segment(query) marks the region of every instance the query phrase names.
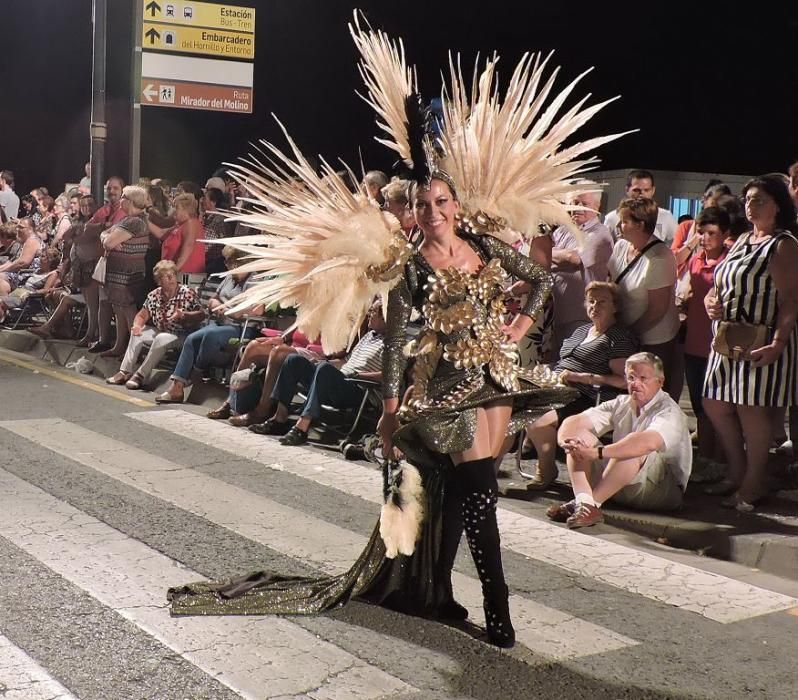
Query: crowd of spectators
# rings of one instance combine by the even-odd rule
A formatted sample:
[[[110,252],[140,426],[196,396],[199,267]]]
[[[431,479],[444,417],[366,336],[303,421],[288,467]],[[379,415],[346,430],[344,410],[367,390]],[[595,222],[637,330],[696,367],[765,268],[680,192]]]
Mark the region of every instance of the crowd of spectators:
[[[555,284],[549,304],[519,345],[524,365],[546,364],[559,379],[579,392],[570,404],[551,410],[526,427],[516,448],[536,459],[526,473],[529,490],[549,489],[559,476],[556,456],[563,453],[575,498],[548,510],[550,518],[581,528],[602,521],[602,505],[610,499],[636,509],[678,508],[689,480],[724,475],[705,490],[728,497],[721,504],[742,511],[753,510],[768,493],[768,455],[775,442],[784,442],[785,412],[796,403],[798,280],[792,272],[798,262],[795,201],[798,197],[798,163],[788,175],[770,174],[750,180],[738,197],[724,182],[708,182],[699,215],[679,222],[656,202],[654,175],[642,169],[629,172],[624,200],[610,204],[602,222],[599,191],[574,198],[573,222],[523,243],[523,251],[550,270]],[[172,350],[177,358],[167,388],[155,398],[158,403],[181,403],[196,377],[211,367],[236,365],[249,378],[231,383],[228,399],[207,415],[296,446],[305,442],[324,405],[347,409],[360,406],[366,388],[352,379],[379,381],[384,325],[377,305],[350,354],[325,358],[319,340],[249,324],[248,317],[265,314],[258,305],[232,313],[226,304],[253,283],[249,274],[236,272],[244,254],[207,241],[251,232],[227,222],[223,211],[238,206],[234,183],[221,171],[201,185],[150,180],[127,186],[120,177],[109,177],[101,207],[82,186],[53,198],[42,186],[20,200],[14,192],[14,173],[1,171],[0,194],[4,222],[0,231],[0,315],[5,315],[25,293],[45,294],[54,311],[48,322],[30,331],[46,339],[70,333],[69,310],[78,303],[87,306],[86,332],[76,343],[101,356],[121,359],[120,368],[106,380],[131,390],[147,388],[159,363]],[[419,240],[406,182],[371,170],[360,185],[365,196],[396,217],[411,244]],[[695,460],[686,416],[679,405],[685,383],[697,425]],[[507,289],[509,307],[524,303],[525,285],[511,282]],[[207,301],[198,294],[210,275],[227,272]],[[296,423],[289,419],[298,389],[303,399]]]

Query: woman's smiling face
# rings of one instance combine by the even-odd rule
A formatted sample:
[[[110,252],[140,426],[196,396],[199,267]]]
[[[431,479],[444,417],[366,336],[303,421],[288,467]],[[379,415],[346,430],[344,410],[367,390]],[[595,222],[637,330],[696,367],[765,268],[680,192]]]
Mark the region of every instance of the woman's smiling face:
[[[460,206],[447,184],[441,180],[433,179],[428,188],[416,190],[413,202],[413,209],[416,222],[425,235],[439,236],[448,232],[454,232],[455,224],[455,216],[459,210]]]

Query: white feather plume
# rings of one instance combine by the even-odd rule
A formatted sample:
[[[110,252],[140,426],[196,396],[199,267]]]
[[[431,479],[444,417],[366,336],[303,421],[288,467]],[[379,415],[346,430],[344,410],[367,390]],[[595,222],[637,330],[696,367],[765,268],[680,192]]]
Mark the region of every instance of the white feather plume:
[[[406,98],[417,91],[417,83],[414,70],[407,66],[403,42],[390,39],[383,31],[372,31],[371,27],[361,28],[359,11],[355,10],[353,23],[349,25],[350,32],[362,58],[358,68],[367,90],[367,96],[360,95],[364,101],[373,108],[378,118],[378,125],[390,138],[377,138],[376,140],[397,153],[406,163],[411,164],[411,146],[408,139],[405,105]]]
[[[544,59],[538,54],[526,54],[514,69],[504,100],[500,100],[496,80],[497,55],[489,59],[481,73],[476,66],[470,87],[466,84],[458,58],[450,57],[450,86],[443,91],[444,116],[441,139],[444,154],[437,166],[452,177],[465,210],[504,219],[509,229],[525,236],[535,236],[540,223],[571,226],[569,198],[587,191],[596,191],[595,183],[583,184],[583,174],[595,167],[598,160],[585,154],[625,134],[613,134],[566,146],[565,142],[600,110],[616,98],[586,108],[587,95],[558,117],[564,105],[579,82],[589,71],[579,76],[557,94],[552,94],[559,67],[544,82],[544,74],[551,54]]]
[[[408,463],[402,463],[401,483],[397,499],[389,498],[381,508],[380,523],[380,534],[386,549],[386,557],[392,559],[401,554],[408,556],[412,555],[420,535],[424,516],[424,508],[423,503],[424,491],[420,474],[416,467]]]
[[[378,267],[395,260],[397,235],[401,235],[398,220],[383,211],[362,192],[352,193],[346,180],[324,160],[319,176],[278,121],[290,145],[292,155],[287,155],[270,143],[261,140],[262,155],[251,155],[237,164],[228,164],[232,176],[245,187],[255,210],[231,216],[229,220],[242,222],[264,234],[217,240],[245,252],[247,261],[235,271],[253,273],[257,282],[228,304],[230,314],[257,304],[294,306],[298,309],[295,326],[312,339],[320,336],[325,353],[336,352],[350,345],[376,296],[384,298],[398,278],[388,282],[366,274],[371,266]],[[348,170],[349,178],[355,183],[354,174]]]

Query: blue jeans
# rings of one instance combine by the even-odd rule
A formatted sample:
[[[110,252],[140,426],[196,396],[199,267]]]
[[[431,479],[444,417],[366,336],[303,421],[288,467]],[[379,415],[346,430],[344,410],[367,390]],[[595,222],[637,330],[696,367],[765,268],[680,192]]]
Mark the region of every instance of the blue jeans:
[[[299,384],[309,389],[307,398],[300,415],[317,419],[321,414],[321,406],[326,405],[338,408],[356,408],[363,399],[363,390],[351,382],[347,381],[346,377],[338,368],[326,361],[314,364],[300,355],[292,354],[285,359],[281,369],[271,397],[285,406],[289,407]]]
[[[203,369],[212,366],[224,366],[230,358],[229,353],[223,353],[230,339],[240,337],[240,327],[231,325],[208,325],[188,335],[182,349],[175,369],[172,378],[185,384],[189,384],[191,373],[193,368]]]

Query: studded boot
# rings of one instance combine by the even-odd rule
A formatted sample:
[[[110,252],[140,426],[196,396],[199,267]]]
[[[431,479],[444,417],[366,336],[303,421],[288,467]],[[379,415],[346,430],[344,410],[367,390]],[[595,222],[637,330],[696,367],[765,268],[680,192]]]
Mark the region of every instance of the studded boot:
[[[496,513],[498,498],[498,486],[495,475],[493,458],[464,462],[457,466],[463,497],[463,523],[468,543],[482,586],[488,640],[494,645],[505,648],[513,647],[515,640],[515,632],[510,618],[508,600],[509,592],[504,578]]]

